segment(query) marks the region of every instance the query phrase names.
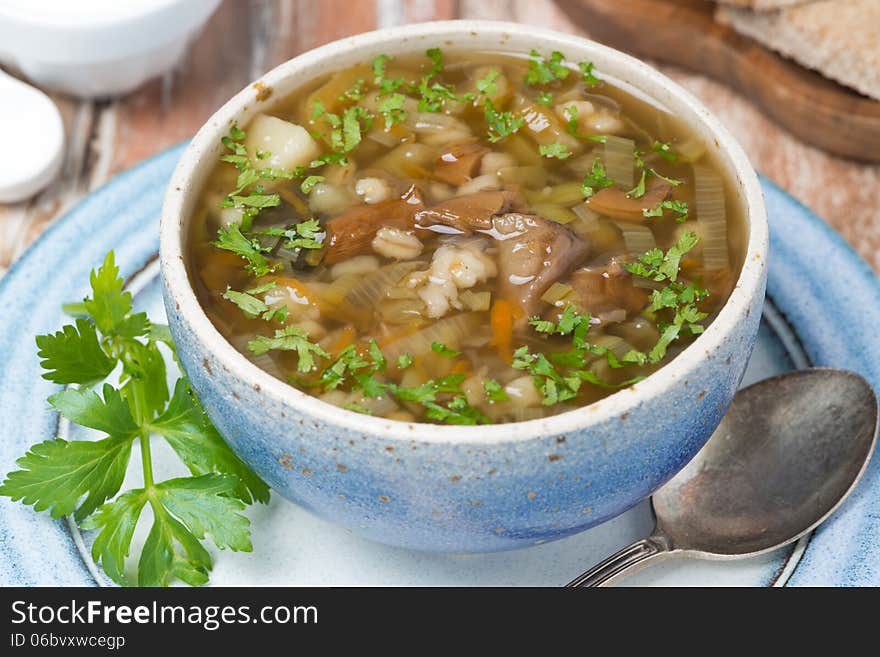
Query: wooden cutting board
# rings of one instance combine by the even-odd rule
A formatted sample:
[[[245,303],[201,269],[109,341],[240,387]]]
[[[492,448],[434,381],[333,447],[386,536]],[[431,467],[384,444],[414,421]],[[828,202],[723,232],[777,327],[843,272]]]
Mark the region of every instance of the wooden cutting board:
[[[750,99],[769,116],[800,139],[839,156],[871,162],[880,162],[880,103],[840,85],[779,55],[728,27],[717,23],[712,19],[715,3],[704,0],[558,0],[558,7],[597,41],[637,56],[681,66],[713,77],[733,87]]]

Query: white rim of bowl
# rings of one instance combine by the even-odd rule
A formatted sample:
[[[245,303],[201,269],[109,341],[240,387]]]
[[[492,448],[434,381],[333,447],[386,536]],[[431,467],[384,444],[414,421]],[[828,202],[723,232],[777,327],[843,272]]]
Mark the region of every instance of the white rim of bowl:
[[[527,37],[543,50],[576,48],[593,61],[612,60],[612,68],[620,68],[656,88],[650,92],[623,77],[623,81],[674,110],[687,109],[703,127],[715,140],[721,160],[728,159],[733,179],[739,184],[748,224],[748,243],[740,274],[733,291],[716,318],[699,337],[672,360],[644,380],[587,406],[539,419],[500,424],[460,426],[402,422],[347,411],[305,393],[260,369],[234,348],[209,320],[190,284],[183,252],[185,238],[183,208],[188,197],[199,189],[185,189],[195,170],[209,165],[204,156],[215,151],[217,143],[232,121],[257,101],[251,83],[214,114],[196,134],[174,171],[164,202],[160,231],[161,270],[171,298],[198,338],[232,374],[269,397],[324,422],[359,433],[379,435],[388,440],[486,445],[569,433],[624,414],[645,401],[678,384],[680,373],[699,367],[699,362],[718,348],[733,325],[742,318],[761,286],[769,247],[766,213],[759,181],[740,145],[699,100],[661,73],[637,59],[585,38],[537,27],[505,22],[461,20],[423,23],[374,31],[326,44],[283,63],[258,79],[271,89],[326,60],[354,49],[375,55],[397,42],[433,39],[442,45],[442,39],[493,36],[505,41],[513,35]],[[474,43],[475,48],[489,48],[485,43]],[[600,76],[606,68],[596,63]],[[612,78],[622,80],[618,72]]]

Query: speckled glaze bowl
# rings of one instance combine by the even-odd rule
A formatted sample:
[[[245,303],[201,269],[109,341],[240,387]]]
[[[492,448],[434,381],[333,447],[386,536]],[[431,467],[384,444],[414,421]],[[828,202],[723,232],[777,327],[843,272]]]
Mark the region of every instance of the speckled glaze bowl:
[[[689,461],[711,435],[735,393],[754,345],[764,296],[769,233],[759,182],[737,142],[695,98],[658,72],[629,56],[581,38],[518,24],[458,21],[421,24],[360,35],[318,48],[279,66],[225,104],[196,135],[178,165],[165,198],[161,229],[161,263],[167,312],[181,362],[206,410],[233,449],[281,495],[327,519],[380,542],[424,550],[445,551],[497,551],[538,544],[576,533],[616,516],[651,494]],[[386,54],[421,52],[434,45],[449,49],[491,49],[504,51],[559,50],[574,60],[592,60],[603,75],[642,92],[683,118],[716,148],[722,165],[728,169],[748,218],[747,254],[737,285],[718,317],[696,341],[654,375],[591,406],[543,419],[495,426],[463,427],[413,424],[370,417],[337,408],[301,392],[257,368],[233,348],[212,325],[192,292],[185,255],[188,226],[198,193],[221,150],[220,140],[234,120],[242,124],[312,77]]]

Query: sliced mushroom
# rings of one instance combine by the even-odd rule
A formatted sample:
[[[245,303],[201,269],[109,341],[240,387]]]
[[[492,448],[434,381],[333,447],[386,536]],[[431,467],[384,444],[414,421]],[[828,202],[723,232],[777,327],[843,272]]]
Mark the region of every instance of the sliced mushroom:
[[[482,158],[490,150],[477,142],[454,145],[442,153],[435,162],[433,173],[435,178],[452,185],[459,186],[469,181],[479,168]]]
[[[353,207],[342,214],[328,221],[326,225],[327,236],[323,263],[330,265],[354,256],[372,252],[372,242],[381,227],[391,227],[410,231],[414,225],[414,216],[423,206],[422,196],[416,187],[412,185],[401,198],[385,201],[372,205],[361,205]]]
[[[613,260],[607,266],[599,268],[587,268],[576,270],[569,279],[569,285],[573,288],[572,297],[584,312],[589,312],[592,316],[600,317],[619,309],[623,309],[628,313],[638,312],[648,303],[649,295],[646,289],[634,286],[632,276],[625,270],[620,262]]]
[[[553,283],[564,278],[572,267],[587,255],[591,245],[564,226],[536,215],[509,213],[494,219],[491,234],[498,241],[499,255],[499,296],[515,303],[524,311],[523,322],[540,309],[540,298]]]
[[[416,222],[420,227],[427,228],[437,225],[449,226],[463,232],[470,232],[476,230],[490,230],[493,225],[492,221],[493,217],[508,211],[516,203],[518,196],[514,192],[506,191],[487,191],[452,198],[432,207],[418,211],[415,218]]]
[[[641,222],[647,220],[642,211],[652,209],[668,197],[672,186],[668,183],[663,183],[650,189],[641,197],[636,198],[627,196],[626,192],[616,187],[607,187],[594,194],[586,202],[589,208],[603,215],[626,221]]]

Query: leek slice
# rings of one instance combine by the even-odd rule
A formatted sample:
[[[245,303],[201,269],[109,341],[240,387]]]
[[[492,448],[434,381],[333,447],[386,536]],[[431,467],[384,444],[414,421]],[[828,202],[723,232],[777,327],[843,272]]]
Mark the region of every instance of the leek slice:
[[[603,159],[607,177],[614,181],[617,187],[627,192],[634,187],[635,182],[634,178],[635,158],[634,154],[635,148],[635,143],[632,139],[608,135],[604,144]]]
[[[718,175],[706,166],[698,165],[693,167],[695,182],[695,203],[705,269],[712,270],[729,268],[729,261],[725,199],[723,181]]]

